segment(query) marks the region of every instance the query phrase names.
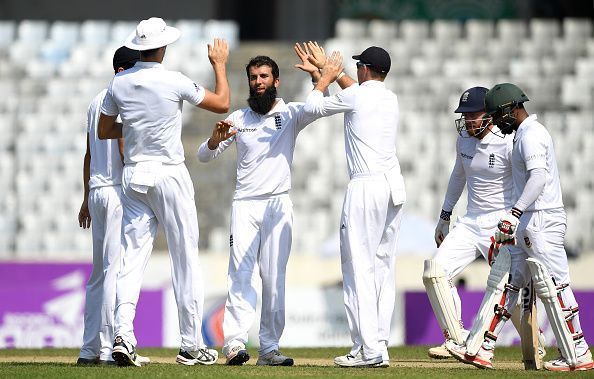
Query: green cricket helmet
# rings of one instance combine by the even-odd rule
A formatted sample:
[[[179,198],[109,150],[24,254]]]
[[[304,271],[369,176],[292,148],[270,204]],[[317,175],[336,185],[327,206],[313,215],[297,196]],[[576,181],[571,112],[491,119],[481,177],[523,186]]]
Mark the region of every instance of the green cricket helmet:
[[[514,131],[513,127],[516,119],[512,112],[519,105],[529,100],[523,91],[515,85],[510,83],[499,83],[489,90],[485,96],[485,111],[489,116],[493,117],[493,123],[497,125],[503,134],[510,134]]]

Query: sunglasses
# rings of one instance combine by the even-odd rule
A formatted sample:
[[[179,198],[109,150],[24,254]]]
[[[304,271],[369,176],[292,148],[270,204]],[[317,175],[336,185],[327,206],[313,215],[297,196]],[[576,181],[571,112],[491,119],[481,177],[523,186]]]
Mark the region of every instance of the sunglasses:
[[[356,63],[356,67],[359,68],[366,66],[370,66],[372,65],[359,61],[357,62]]]

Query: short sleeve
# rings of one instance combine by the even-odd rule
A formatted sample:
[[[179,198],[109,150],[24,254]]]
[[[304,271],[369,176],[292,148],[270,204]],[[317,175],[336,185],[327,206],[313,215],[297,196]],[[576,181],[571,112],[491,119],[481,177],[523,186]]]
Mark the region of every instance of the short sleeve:
[[[119,114],[119,110],[117,105],[115,102],[113,95],[113,86],[114,84],[113,79],[108,88],[105,96],[101,105],[101,113],[110,116],[115,116]]]
[[[203,86],[198,85],[186,76],[180,73],[179,87],[179,91],[181,99],[185,100],[194,105],[197,105],[201,103],[205,96],[206,91]]]

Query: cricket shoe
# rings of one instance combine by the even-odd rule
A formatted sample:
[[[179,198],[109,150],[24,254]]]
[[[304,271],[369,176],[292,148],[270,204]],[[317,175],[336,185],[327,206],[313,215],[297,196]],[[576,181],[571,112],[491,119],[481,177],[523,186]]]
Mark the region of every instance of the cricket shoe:
[[[225,348],[222,350],[226,357],[226,365],[242,365],[250,359],[250,357],[245,347],[241,345],[238,345],[227,349]]]
[[[185,351],[181,349],[180,350],[176,358],[176,362],[184,365],[191,366],[198,364],[205,365],[211,365],[217,362],[218,356],[218,352],[213,349],[203,348],[195,351]]]
[[[274,350],[270,352],[259,356],[256,365],[280,366],[293,366],[294,360],[281,354],[278,350]]]
[[[594,364],[590,350],[588,350],[583,354],[577,358],[576,366],[573,368],[569,366],[565,358],[561,357],[554,360],[545,362],[543,367],[547,370],[552,371],[583,371],[590,370],[594,368]]]
[[[492,360],[494,355],[494,351],[485,349],[481,346],[479,350],[475,356],[469,355],[466,352],[466,346],[457,344],[452,341],[447,341],[445,346],[452,356],[459,361],[463,363],[469,364],[482,369],[494,369],[492,364]]]
[[[132,366],[141,367],[141,364],[137,360],[137,355],[134,347],[130,343],[126,341],[120,336],[116,336],[113,347],[112,354],[113,359],[115,360],[118,366]]]
[[[344,367],[389,367],[389,360],[385,366],[384,359],[380,356],[375,358],[365,359],[362,354],[361,348],[356,355],[348,354],[343,356],[339,356],[334,359],[334,363],[339,366]]]
[[[377,366],[379,367],[386,368],[390,366],[389,360],[389,356],[388,352],[387,347],[383,350],[382,351],[382,362]]]
[[[100,363],[99,358],[85,358],[79,357],[77,360],[76,364],[78,365],[85,366],[92,365],[96,365]]]
[[[428,351],[428,356],[434,359],[447,359],[452,357],[452,356],[445,346],[446,342],[445,341],[442,345],[434,347],[429,348]]]

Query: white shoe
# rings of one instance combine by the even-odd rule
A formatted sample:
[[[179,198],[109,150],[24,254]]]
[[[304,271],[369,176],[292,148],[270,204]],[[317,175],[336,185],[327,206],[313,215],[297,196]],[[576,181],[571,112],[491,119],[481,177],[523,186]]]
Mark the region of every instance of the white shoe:
[[[231,348],[223,348],[223,352],[226,358],[226,365],[242,365],[250,359],[250,357],[247,351],[243,345],[237,345]]]
[[[454,358],[463,363],[469,364],[482,369],[494,369],[492,364],[492,360],[494,356],[494,350],[485,350],[482,345],[479,350],[475,356],[469,355],[466,352],[466,346],[457,344],[452,341],[447,341],[445,346]]]
[[[389,356],[387,348],[386,347],[383,351],[382,349],[382,362],[377,366],[379,367],[386,368],[390,366],[389,360]]]
[[[142,366],[143,366],[147,365],[151,363],[151,361],[149,357],[142,356],[137,354],[136,357],[136,362],[137,362]]]
[[[447,359],[452,357],[452,356],[445,346],[446,342],[445,341],[442,345],[434,347],[429,348],[428,351],[428,356],[435,359]]]
[[[544,369],[551,371],[581,371],[590,370],[594,368],[594,364],[590,350],[588,350],[583,354],[577,358],[577,362],[575,367],[573,368],[569,366],[565,358],[561,357],[554,360],[548,361],[544,363]]]
[[[213,349],[203,348],[192,352],[180,350],[176,358],[176,362],[185,365],[192,366],[198,364],[207,365],[211,365],[217,362],[218,356],[218,352]]]
[[[278,350],[274,350],[270,352],[259,356],[256,365],[279,366],[293,366],[294,362],[292,358],[287,357],[282,354]]]
[[[334,364],[344,367],[389,367],[389,361],[388,366],[384,366],[384,361],[382,356],[377,357],[369,359],[365,359],[362,354],[362,350],[360,349],[355,356],[348,354],[343,356],[339,356],[334,359]]]

